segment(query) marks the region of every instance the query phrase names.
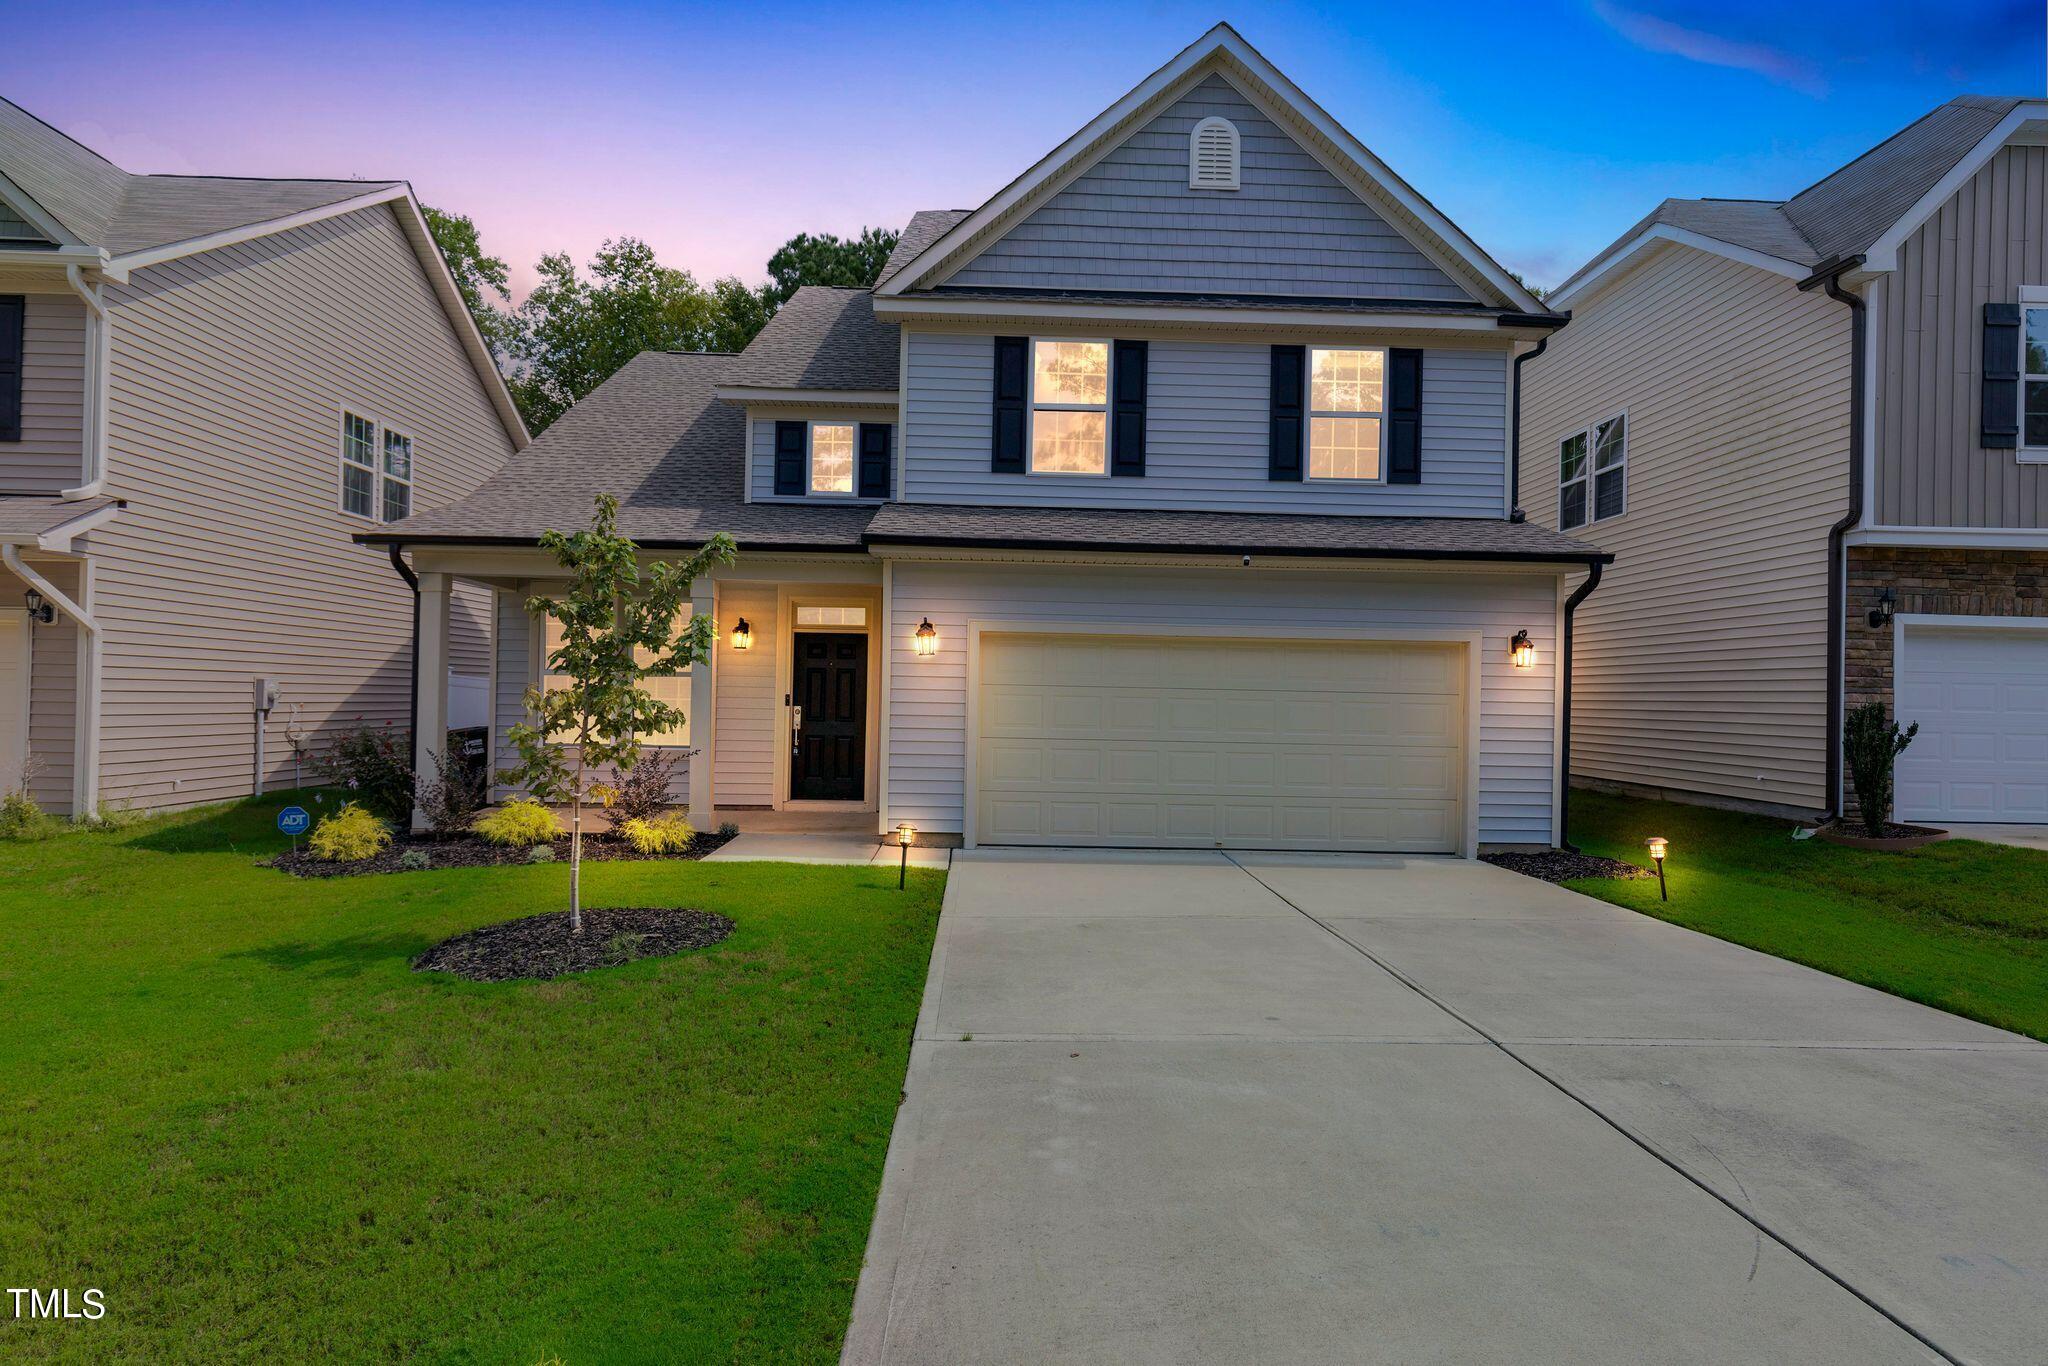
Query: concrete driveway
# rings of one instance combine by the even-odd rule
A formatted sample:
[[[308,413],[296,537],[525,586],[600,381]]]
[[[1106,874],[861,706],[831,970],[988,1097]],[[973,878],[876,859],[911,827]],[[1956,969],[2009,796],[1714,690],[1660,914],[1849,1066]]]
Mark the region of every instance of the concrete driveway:
[[[977,852],[957,855],[845,1357],[851,1362],[2039,1362],[2048,1359],[2048,1047],[1476,863],[1431,859]]]

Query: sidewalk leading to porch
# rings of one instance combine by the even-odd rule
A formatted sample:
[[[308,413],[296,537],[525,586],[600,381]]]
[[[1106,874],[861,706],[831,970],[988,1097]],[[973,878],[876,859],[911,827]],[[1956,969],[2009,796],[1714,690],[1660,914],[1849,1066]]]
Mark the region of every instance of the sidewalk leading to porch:
[[[748,831],[743,828],[743,834],[706,856],[705,861],[773,861],[819,864],[898,864],[902,855],[894,842],[883,843],[875,833],[796,831],[784,832]],[[909,863],[917,867],[947,868],[953,850],[941,847],[913,847],[909,852]],[[872,813],[864,813],[865,820],[872,821]]]

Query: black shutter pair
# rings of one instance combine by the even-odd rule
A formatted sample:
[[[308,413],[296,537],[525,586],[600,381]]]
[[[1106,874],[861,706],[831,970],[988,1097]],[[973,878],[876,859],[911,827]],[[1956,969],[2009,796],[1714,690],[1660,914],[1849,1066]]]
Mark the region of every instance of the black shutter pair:
[[[0,296],[0,441],[17,442],[22,439],[22,403],[25,320],[25,297],[20,295]]]
[[[2019,443],[2021,398],[2021,307],[2014,303],[1988,302],[1983,305],[1980,416],[1980,445],[1987,449],[2016,449]]]
[[[1269,481],[1299,482],[1305,478],[1306,416],[1306,348],[1298,345],[1278,345],[1271,347],[1269,409]],[[1389,353],[1389,382],[1385,416],[1388,426],[1388,484],[1420,484],[1423,350],[1414,348],[1392,348]]]
[[[1144,476],[1149,369],[1149,344],[1141,340],[1112,341],[1109,427],[1111,476]],[[991,472],[1021,474],[1027,470],[1025,442],[1029,396],[1029,339],[1020,337],[994,338],[991,444]]]
[[[889,498],[891,493],[892,447],[893,423],[861,423],[858,428],[856,452],[856,496],[863,498]],[[776,496],[803,496],[806,492],[808,424],[802,421],[778,421],[775,425],[774,464],[774,491]]]

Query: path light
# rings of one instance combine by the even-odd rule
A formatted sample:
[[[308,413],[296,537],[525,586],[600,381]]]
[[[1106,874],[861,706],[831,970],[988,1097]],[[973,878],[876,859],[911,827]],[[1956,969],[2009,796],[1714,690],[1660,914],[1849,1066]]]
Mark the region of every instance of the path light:
[[[736,651],[748,651],[753,643],[753,633],[747,620],[742,616],[738,620],[730,639],[731,648]]]
[[[1527,669],[1532,667],[1535,661],[1535,650],[1528,631],[1524,628],[1516,633],[1510,643],[1510,661],[1516,669]]]
[[[43,596],[37,589],[31,588],[24,595],[27,613],[31,620],[44,625],[52,624],[55,616],[55,608],[44,600]]]
[[[1660,886],[1660,900],[1669,900],[1665,882],[1664,863],[1668,850],[1668,841],[1663,837],[1651,837],[1646,842],[1653,862],[1657,870]]]
[[[916,829],[913,823],[903,822],[896,827],[896,833],[901,851],[901,860],[899,870],[899,891],[904,888],[907,875],[907,854],[915,839]]]
[[[939,641],[937,632],[927,617],[923,619],[915,633],[913,642],[915,654],[921,658],[930,658],[937,653]]]

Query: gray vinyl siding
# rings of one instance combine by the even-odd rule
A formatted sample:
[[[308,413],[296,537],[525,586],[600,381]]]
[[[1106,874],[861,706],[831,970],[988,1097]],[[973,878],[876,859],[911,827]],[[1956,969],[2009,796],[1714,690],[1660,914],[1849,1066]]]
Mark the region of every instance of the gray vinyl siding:
[[[752,629],[754,645],[744,652],[731,649],[729,628],[721,632],[714,665],[715,746],[712,801],[718,808],[767,806],[773,803],[775,754],[782,708],[775,692],[778,591],[774,583],[721,580],[717,585],[716,612],[721,625],[746,616]]]
[[[841,422],[855,424],[880,421],[891,425],[891,485],[893,491],[896,445],[900,438],[893,411],[872,409],[851,411],[826,409],[748,410],[750,495],[753,500],[762,502],[865,503],[872,505],[875,501],[836,495],[803,495],[795,497],[775,496],[774,461],[775,425],[777,421]],[[856,432],[856,488],[858,479],[858,436]]]
[[[428,508],[467,493],[508,459],[512,443],[393,211],[384,205],[137,272],[128,284],[106,287],[115,317],[109,492],[130,501],[124,514],[89,537],[99,570],[97,611],[104,624],[102,790],[107,799],[147,806],[182,805],[246,794],[253,780],[250,678],[276,677],[284,690],[267,738],[268,784],[289,780],[291,718],[323,744],[345,724],[407,724],[412,596],[379,549],[352,544],[350,534],[372,525],[338,511],[339,418],[345,406],[409,432],[415,440],[415,507]]]
[[[1554,796],[1557,576],[1547,573],[1391,575],[1237,572],[895,563],[887,649],[891,673],[886,826],[906,820],[932,832],[961,832],[966,791],[967,624],[1131,624],[1211,630],[1236,626],[1255,639],[1305,630],[1473,631],[1481,634],[1478,821],[1480,843],[1550,843]],[[1536,667],[1518,671],[1508,664],[1508,640],[1516,630],[1528,629],[1539,653]],[[927,616],[941,634],[941,652],[928,660],[913,655],[911,634]]]
[[[1137,131],[949,278],[946,285],[1404,299],[1467,300],[1469,294],[1218,74],[1211,75]],[[1241,189],[1232,192],[1189,189],[1189,135],[1201,118],[1225,117],[1237,126],[1241,141]]]
[[[458,581],[451,590],[450,601],[449,650],[450,672],[481,677],[491,673],[491,590],[483,585]]]
[[[1629,424],[1627,512],[1571,531],[1618,556],[1576,617],[1572,769],[1575,776],[1807,809],[1825,806],[1827,527],[1846,510],[1850,364],[1847,309],[1776,275],[1684,247],[1666,246],[1574,308],[1574,319],[1525,370],[1522,501],[1532,521],[1556,527],[1558,442],[1571,433],[1626,409]]]
[[[4,203],[0,201],[0,243],[15,245],[23,243],[40,243],[48,240],[41,231]]]
[[[993,352],[991,336],[915,331],[908,337],[906,500],[938,503],[1127,506],[1210,511],[1478,517],[1501,517],[1505,509],[1507,351],[1430,348],[1425,353],[1421,484],[1396,486],[1319,482],[1274,482],[1268,478],[1269,345],[1156,339],[1150,343],[1146,474],[1143,478],[994,474],[989,471]]]
[[[22,435],[20,442],[0,442],[0,494],[53,492],[82,483],[86,312],[83,303],[72,295],[48,293],[25,294]],[[0,283],[0,294],[13,292]]]
[[[65,614],[49,625],[30,624],[30,675],[27,755],[32,769],[27,791],[45,812],[55,815],[73,815],[79,633],[75,623]],[[76,565],[46,560],[31,560],[30,567],[76,601],[80,588],[80,571]],[[0,567],[0,593],[8,606],[20,608],[27,585]]]
[[[1878,368],[1874,513],[1883,525],[2010,528],[2048,528],[2048,464],[2020,463],[2012,450],[1988,450],[1979,445],[1983,306],[1988,301],[2017,302],[2021,285],[2048,285],[2048,146],[2017,146],[2004,148],[1902,245],[1895,273],[1881,280],[1877,302]]]

